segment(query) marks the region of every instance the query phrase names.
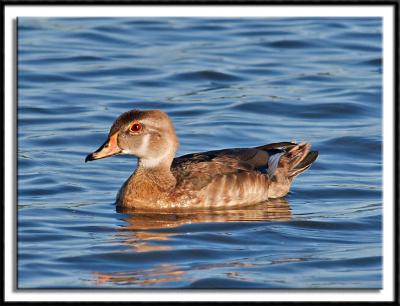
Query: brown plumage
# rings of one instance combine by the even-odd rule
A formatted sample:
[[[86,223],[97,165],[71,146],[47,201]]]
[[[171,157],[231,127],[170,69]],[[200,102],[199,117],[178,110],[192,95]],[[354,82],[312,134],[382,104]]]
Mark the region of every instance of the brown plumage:
[[[137,156],[139,160],[137,168],[120,189],[117,198],[117,206],[144,210],[219,209],[255,204],[273,198],[283,197],[288,193],[294,177],[308,169],[318,156],[318,151],[310,151],[310,145],[305,143],[299,144],[288,142],[274,143],[252,148],[235,148],[190,154],[174,158],[178,145],[178,140],[172,123],[167,114],[158,110],[141,111],[133,110],[122,114],[116,120],[110,130],[107,141],[95,152],[87,156],[86,161],[98,159],[118,154],[131,154]]]

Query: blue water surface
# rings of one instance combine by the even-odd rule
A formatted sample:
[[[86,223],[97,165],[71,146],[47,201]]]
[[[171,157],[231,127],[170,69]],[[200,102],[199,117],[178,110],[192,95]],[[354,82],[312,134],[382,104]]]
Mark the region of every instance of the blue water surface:
[[[18,288],[382,288],[382,127],[382,22],[379,18],[47,18],[18,18]],[[245,147],[280,141],[307,141],[321,154],[310,170],[298,177],[287,197],[244,209],[204,213],[168,214],[127,213],[116,210],[114,200],[120,186],[136,167],[136,158],[120,156],[85,164],[85,156],[104,142],[113,121],[119,114],[132,108],[164,110],[171,116],[180,139],[179,154],[233,147]]]

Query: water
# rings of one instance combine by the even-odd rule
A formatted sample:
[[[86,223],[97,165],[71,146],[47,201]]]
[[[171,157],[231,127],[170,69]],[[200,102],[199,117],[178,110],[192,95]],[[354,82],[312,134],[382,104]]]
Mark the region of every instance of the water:
[[[19,18],[18,26],[18,288],[381,288],[382,274],[381,218],[382,214],[382,131],[381,127],[382,91],[381,19],[375,18],[203,19],[199,18]],[[200,214],[136,214],[116,210],[114,202],[117,191],[136,166],[136,158],[120,156],[85,164],[84,157],[102,144],[114,119],[121,113],[134,108],[164,110],[173,118],[180,141],[179,154],[233,147],[255,146],[270,142],[295,140],[309,142],[321,154],[310,170],[298,177],[289,195],[285,198],[244,209]]]

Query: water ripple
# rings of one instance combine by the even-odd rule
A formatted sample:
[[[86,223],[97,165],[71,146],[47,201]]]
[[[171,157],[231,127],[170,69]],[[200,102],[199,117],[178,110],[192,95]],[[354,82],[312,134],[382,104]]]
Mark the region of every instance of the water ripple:
[[[224,82],[237,81],[241,80],[241,78],[237,76],[231,74],[219,72],[218,71],[206,70],[202,70],[204,71],[189,72],[176,74],[168,78],[173,80],[180,81],[186,81],[191,82],[199,80],[202,81],[219,81]]]

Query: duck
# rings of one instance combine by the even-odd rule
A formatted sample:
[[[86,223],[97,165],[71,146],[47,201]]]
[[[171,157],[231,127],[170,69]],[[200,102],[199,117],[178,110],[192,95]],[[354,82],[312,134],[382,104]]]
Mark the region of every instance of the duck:
[[[86,156],[85,162],[92,161],[121,154],[134,155],[138,160],[136,169],[120,188],[116,198],[117,207],[143,211],[209,210],[214,209],[219,210],[247,206],[286,196],[295,177],[310,168],[318,156],[318,151],[311,151],[309,143],[280,142],[245,148],[231,148],[188,154],[175,158],[179,143],[173,123],[167,114],[160,110],[140,110],[134,109],[123,113],[112,123],[106,142],[95,151]]]

